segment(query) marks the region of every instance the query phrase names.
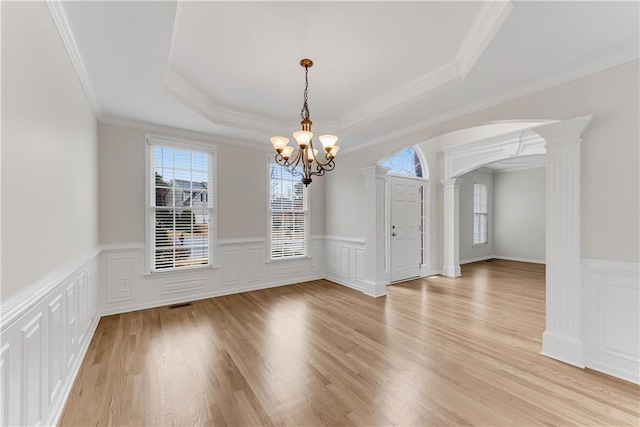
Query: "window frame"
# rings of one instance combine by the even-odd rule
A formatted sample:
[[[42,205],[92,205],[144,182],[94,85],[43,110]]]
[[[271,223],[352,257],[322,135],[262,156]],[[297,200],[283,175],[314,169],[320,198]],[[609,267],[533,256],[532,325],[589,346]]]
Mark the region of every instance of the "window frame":
[[[145,275],[163,275],[218,268],[217,233],[218,214],[217,209],[217,146],[208,143],[152,134],[145,134],[145,173],[144,180],[145,196],[144,200],[145,220]],[[151,201],[152,190],[151,169],[152,151],[154,146],[160,146],[185,150],[203,152],[208,154],[209,167],[208,176],[209,183],[208,194],[209,211],[208,252],[208,264],[182,267],[154,270],[155,244],[155,223],[151,217],[154,211]]]
[[[308,185],[304,187],[306,207],[304,212],[305,220],[304,243],[304,255],[272,258],[272,219],[271,198],[271,165],[274,164],[279,166],[271,155],[267,155],[266,179],[267,211],[267,245],[266,262],[276,262],[296,260],[310,258],[309,252],[310,248],[311,213],[311,191]]]
[[[489,241],[489,186],[484,183],[474,181],[473,191],[472,212],[472,247],[475,247],[484,245],[488,245]],[[476,212],[476,186],[484,187],[485,197],[485,204],[484,208],[485,212]],[[476,232],[476,215],[480,218],[484,216],[486,225],[484,234],[485,240],[483,241],[476,242],[476,235],[483,237],[480,232]],[[482,207],[479,209],[482,210]]]

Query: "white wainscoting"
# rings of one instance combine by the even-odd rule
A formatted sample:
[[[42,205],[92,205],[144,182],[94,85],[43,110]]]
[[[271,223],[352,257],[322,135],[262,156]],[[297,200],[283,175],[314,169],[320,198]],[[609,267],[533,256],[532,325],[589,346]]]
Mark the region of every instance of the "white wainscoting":
[[[325,246],[326,250],[325,261],[326,268],[325,275],[327,279],[348,287],[364,292],[365,278],[365,240],[341,237],[325,236]]]
[[[219,240],[216,250],[220,266],[192,270],[145,274],[144,244],[115,245],[104,247],[100,259],[100,302],[100,311],[102,315],[113,314],[236,293],[320,279],[324,276],[323,237],[311,237],[308,257],[288,260],[269,261],[268,246],[265,238],[233,239]]]
[[[584,304],[583,311],[585,331],[585,366],[640,385],[640,264],[636,263],[582,259],[582,272],[584,288]]]
[[[99,320],[97,306],[98,255],[100,251],[96,248],[61,267],[39,280],[21,293],[2,302],[0,306],[1,317],[0,336],[0,425],[54,425],[58,420]]]

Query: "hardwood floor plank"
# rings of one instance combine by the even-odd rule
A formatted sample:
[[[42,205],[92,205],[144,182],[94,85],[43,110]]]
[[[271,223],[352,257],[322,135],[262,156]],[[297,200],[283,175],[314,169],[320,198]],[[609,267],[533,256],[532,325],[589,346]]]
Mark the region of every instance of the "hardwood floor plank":
[[[496,260],[465,265],[459,279],[436,276],[389,286],[387,297],[375,299],[324,280],[204,300],[173,310],[164,307],[107,317],[100,321],[63,414],[59,425],[218,425],[222,426],[401,425],[640,425],[640,387],[593,371],[579,369],[539,355],[545,320],[544,265]]]

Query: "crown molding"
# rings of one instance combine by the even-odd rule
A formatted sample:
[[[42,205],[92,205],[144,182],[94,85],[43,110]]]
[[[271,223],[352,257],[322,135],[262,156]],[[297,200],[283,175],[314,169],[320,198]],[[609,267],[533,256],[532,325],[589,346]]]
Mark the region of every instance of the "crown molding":
[[[67,52],[93,112],[96,117],[101,117],[101,111],[90,78],[79,50],[74,36],[63,8],[62,2],[58,0],[46,0],[45,2]]]
[[[486,1],[481,8],[459,49],[454,60],[416,80],[377,99],[345,115],[341,120],[340,131],[366,124],[397,111],[455,85],[462,83],[469,72],[511,12],[514,6],[508,1],[495,2],[491,1]]]
[[[429,73],[366,104],[346,114],[337,121],[322,122],[320,126],[336,129],[341,132],[351,128],[364,125],[407,107],[432,95],[462,82],[513,9],[513,5],[508,1],[485,1],[472,24],[454,59]],[[279,120],[220,105],[171,67],[181,8],[178,3],[170,47],[169,64],[166,74],[165,89],[178,100],[214,123],[249,130],[271,134],[281,133],[283,129],[293,129],[297,127],[297,123]]]
[[[273,119],[227,107],[218,104],[204,94],[194,85],[173,69],[169,68],[166,75],[165,86],[168,92],[181,102],[210,120],[214,123],[259,132],[271,134],[281,133],[283,129],[293,129],[295,125],[290,122],[286,122]]]
[[[246,140],[221,136],[214,134],[194,131],[146,122],[116,117],[101,117],[97,119],[99,123],[136,129],[146,132],[152,132],[168,136],[179,138],[185,138],[202,142],[228,145],[244,147],[254,149],[260,149],[266,152],[271,152],[272,148],[266,144],[259,142],[251,142]]]
[[[451,111],[418,123],[399,129],[350,148],[340,150],[343,155],[380,144],[394,139],[401,138],[439,124],[499,105],[526,96],[563,84],[639,59],[640,53],[633,48],[601,59],[593,62],[520,87],[501,94]]]
[[[460,68],[460,79],[464,80],[479,58],[508,17],[512,11],[514,6],[510,1],[487,1],[483,5],[479,13],[473,23],[470,30],[462,44],[458,52],[457,60]]]

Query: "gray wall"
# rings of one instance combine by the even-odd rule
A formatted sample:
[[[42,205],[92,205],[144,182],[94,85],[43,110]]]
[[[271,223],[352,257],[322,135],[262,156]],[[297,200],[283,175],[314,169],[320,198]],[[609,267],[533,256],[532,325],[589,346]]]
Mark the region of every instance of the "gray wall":
[[[134,128],[100,123],[98,127],[100,200],[99,237],[101,244],[144,243],[145,239],[145,130]],[[268,194],[268,161],[271,156],[270,151],[218,143],[213,139],[204,139],[192,136],[193,141],[211,143],[217,147],[217,223],[219,239],[266,238],[268,222],[267,200]],[[310,204],[311,235],[324,235],[324,178],[315,178],[310,186]],[[165,132],[164,136],[189,139],[183,135],[174,135]]]
[[[494,218],[493,222],[494,252],[496,256],[543,262],[545,261],[545,197],[546,193],[545,184],[545,168],[499,173],[494,174],[494,190],[493,194]]]
[[[2,7],[2,201],[2,300],[15,295],[62,265],[97,248],[97,231],[97,149],[96,120],[64,46],[45,3],[3,2]]]

